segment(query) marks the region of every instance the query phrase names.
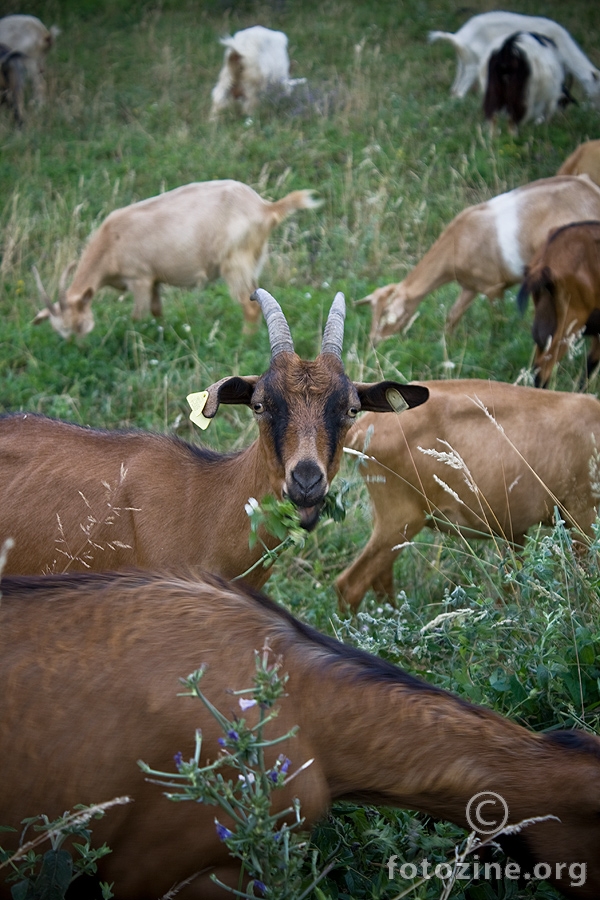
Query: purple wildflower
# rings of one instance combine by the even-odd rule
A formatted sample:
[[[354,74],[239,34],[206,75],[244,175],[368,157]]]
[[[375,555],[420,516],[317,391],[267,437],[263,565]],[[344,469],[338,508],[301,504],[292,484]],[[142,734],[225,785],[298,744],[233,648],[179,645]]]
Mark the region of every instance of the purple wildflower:
[[[267,777],[275,784],[277,784],[278,778],[278,774],[277,770],[274,769],[267,773]]]
[[[216,818],[215,823],[217,834],[220,840],[224,841],[233,836],[233,832],[220,823]]]
[[[218,740],[218,742],[221,747],[225,747],[226,746],[226,742],[224,738],[223,737],[219,737]]]
[[[280,756],[281,764],[280,770],[283,775],[287,774],[289,767],[291,763],[290,759],[286,757]]]
[[[265,896],[266,892],[266,886],[260,880],[254,879],[252,883],[253,888],[259,892],[258,896]]]
[[[178,752],[174,755],[174,759],[175,763],[177,769],[180,770],[183,762],[182,752]]]
[[[228,736],[231,740],[236,742],[239,741],[239,734],[233,729],[227,732]]]
[[[255,699],[251,699],[239,698],[239,705],[242,711],[249,709],[256,705],[257,701]]]

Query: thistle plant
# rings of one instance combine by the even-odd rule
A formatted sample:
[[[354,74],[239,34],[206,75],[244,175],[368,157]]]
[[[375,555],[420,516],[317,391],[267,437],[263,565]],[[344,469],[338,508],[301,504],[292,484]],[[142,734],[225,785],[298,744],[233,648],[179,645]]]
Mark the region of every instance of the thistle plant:
[[[237,889],[226,886],[213,875],[212,879],[226,891],[242,898],[264,897],[270,900],[300,900],[308,896],[328,870],[318,873],[316,867],[316,851],[310,851],[307,836],[301,831],[305,820],[301,817],[299,800],[294,798],[291,805],[278,812],[271,812],[273,793],[285,787],[313,761],[309,760],[290,773],[291,761],[281,752],[273,762],[267,763],[266,756],[269,749],[289,740],[297,733],[297,726],[276,738],[265,738],[265,727],[278,716],[277,701],[283,697],[288,676],[280,672],[281,660],[270,660],[270,649],[266,644],[261,652],[255,651],[255,673],[253,687],[231,692],[238,700],[240,715],[229,720],[214,706],[200,688],[205,665],[181,681],[185,689],[180,696],[193,696],[200,700],[218,723],[223,733],[218,741],[220,748],[218,758],[202,765],[203,736],[199,729],[196,734],[194,757],[185,762],[180,752],[174,755],[176,771],[168,773],[155,770],[140,760],[139,765],[152,781],[165,788],[166,797],[173,801],[195,801],[219,807],[227,816],[227,826],[216,815],[214,820],[216,831],[233,856],[241,861],[240,876]],[[255,725],[248,724],[242,713],[255,708],[259,718]]]

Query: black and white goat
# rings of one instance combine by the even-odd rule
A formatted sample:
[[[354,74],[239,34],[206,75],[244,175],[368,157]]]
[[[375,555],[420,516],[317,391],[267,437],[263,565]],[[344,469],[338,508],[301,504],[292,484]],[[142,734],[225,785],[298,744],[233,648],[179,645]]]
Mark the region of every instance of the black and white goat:
[[[481,65],[480,80],[485,87],[483,108],[486,119],[491,120],[499,113],[505,112],[513,128],[530,121],[538,124],[551,118],[559,105],[564,105],[573,99],[565,85],[565,70],[553,39],[535,32],[518,32],[496,44],[487,61]]]
[[[600,71],[595,67],[563,26],[548,18],[496,10],[472,16],[456,33],[433,31],[429,33],[429,41],[448,40],[457,52],[457,70],[451,93],[457,97],[463,97],[477,81],[483,64],[488,58],[493,46],[517,32],[534,32],[545,35],[554,41],[566,72],[578,82],[592,102],[600,109]],[[485,74],[481,90],[485,91]]]

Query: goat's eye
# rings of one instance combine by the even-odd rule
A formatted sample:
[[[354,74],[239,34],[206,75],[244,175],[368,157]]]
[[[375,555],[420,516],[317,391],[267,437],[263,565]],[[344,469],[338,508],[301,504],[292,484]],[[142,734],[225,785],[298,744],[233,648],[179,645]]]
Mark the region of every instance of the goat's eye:
[[[357,416],[359,411],[359,409],[355,407],[350,407],[347,413],[349,417],[353,418]]]
[[[263,412],[264,410],[264,404],[260,402],[256,402],[252,404],[252,406],[254,413],[259,414]]]

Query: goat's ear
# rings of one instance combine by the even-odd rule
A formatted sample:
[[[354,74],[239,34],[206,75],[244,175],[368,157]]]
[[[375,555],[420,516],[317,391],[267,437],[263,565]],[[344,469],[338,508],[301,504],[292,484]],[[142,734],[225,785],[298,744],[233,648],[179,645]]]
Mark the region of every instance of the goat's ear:
[[[76,305],[78,310],[82,311],[91,303],[94,293],[92,288],[89,286],[77,301]]]
[[[36,315],[32,321],[32,324],[37,325],[46,320],[50,318],[50,312],[47,308],[39,311]]]
[[[544,349],[548,343],[548,339],[553,337],[556,331],[557,325],[557,318],[555,306],[552,298],[548,293],[543,292],[535,304],[535,313],[532,331],[532,335],[536,344],[540,349]]]
[[[419,406],[429,398],[429,392],[427,388],[419,385],[403,384],[393,381],[384,381],[374,384],[355,383],[355,387],[358,393],[362,410],[376,412],[400,412],[405,409]]]
[[[203,411],[204,416],[208,418],[214,417],[220,404],[241,405],[250,405],[253,393],[260,376],[232,376],[227,377],[212,385],[207,390],[208,396]]]

